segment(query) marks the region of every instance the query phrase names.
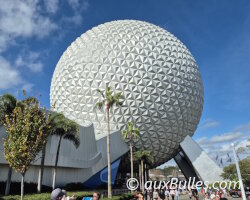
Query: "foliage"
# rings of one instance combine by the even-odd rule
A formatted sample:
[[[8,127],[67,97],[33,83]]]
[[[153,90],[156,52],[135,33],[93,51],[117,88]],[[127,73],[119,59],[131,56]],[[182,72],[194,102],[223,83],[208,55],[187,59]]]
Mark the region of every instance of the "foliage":
[[[6,129],[7,137],[3,139],[4,151],[4,155],[6,159],[10,165],[16,172],[20,172],[21,174],[25,174],[30,164],[36,157],[39,152],[44,146],[46,142],[47,138],[46,123],[46,115],[44,110],[41,110],[37,101],[30,99],[23,103],[23,107],[16,106],[10,115],[6,115],[6,120],[4,124]]]
[[[25,193],[27,194],[31,194],[36,192],[37,190],[37,183],[31,182],[25,182],[24,185],[25,189]],[[14,195],[15,194],[20,194],[21,190],[21,182],[12,181],[9,195],[10,194]],[[0,181],[0,196],[4,194],[6,185],[6,181]],[[43,186],[43,192],[51,192],[52,190],[52,188],[48,186],[44,185]],[[70,188],[69,190],[71,191]]]
[[[55,135],[59,137],[59,140],[57,148],[55,164],[53,172],[52,188],[55,189],[56,185],[56,172],[58,161],[60,150],[62,138],[67,140],[72,141],[76,148],[78,148],[80,144],[79,131],[79,126],[73,121],[66,118],[63,114],[59,113],[54,113],[50,118],[51,127],[49,133],[51,135]]]
[[[154,160],[152,154],[151,156],[150,151],[146,150],[142,150],[135,152],[134,155],[136,161],[138,161],[143,160],[144,162],[145,163],[151,165],[149,164],[153,163]]]
[[[102,95],[103,100],[99,102],[96,103],[95,108],[100,109],[98,110],[102,110],[105,104],[105,102],[107,102],[109,106],[109,108],[112,108],[114,104],[115,105],[119,107],[123,104],[123,101],[120,100],[125,98],[124,97],[121,92],[120,92],[113,94],[113,92],[109,86],[108,85],[107,83],[105,92],[99,89],[97,89],[97,92]]]
[[[115,196],[112,197],[112,200],[128,200],[133,199],[133,196],[135,196],[131,193],[126,193],[128,194],[124,194]],[[103,200],[108,200],[108,198],[100,198]]]
[[[24,200],[47,200],[51,198],[51,196],[50,198],[51,193],[44,193],[40,194],[34,194],[26,195],[24,196]],[[83,197],[91,196],[93,195],[93,191],[81,191],[77,192],[67,192],[67,195],[70,196],[74,195],[76,199],[77,200],[82,200]],[[133,194],[129,193],[127,194],[117,195],[112,198],[114,200],[128,200],[133,198]],[[19,200],[20,198],[20,196],[16,195],[10,195],[8,196],[0,197],[0,199],[5,200]],[[102,198],[103,200],[107,200],[109,198]]]
[[[246,159],[239,161],[239,165],[243,182],[245,185],[250,186],[250,178],[249,174],[250,170],[250,159],[246,158]],[[224,167],[223,171],[224,172],[220,175],[225,179],[231,180],[238,181],[238,178],[236,169],[236,165],[234,164],[227,165],[229,166]]]
[[[123,96],[121,93],[122,92],[114,93],[113,95],[113,92],[110,87],[106,83],[106,87],[105,91],[103,91],[99,89],[97,89],[97,92],[101,94],[102,98],[102,100],[101,101],[96,103],[95,108],[102,110],[106,103],[107,122],[107,153],[108,171],[108,197],[111,198],[112,198],[111,179],[111,172],[110,145],[110,140],[109,133],[110,135],[109,120],[109,113],[111,108],[115,105],[118,107],[120,107],[123,103],[124,102],[120,100],[125,98]]]
[[[71,120],[70,120],[60,113],[53,113],[50,118],[50,125],[49,134],[58,136],[73,142],[76,147],[77,147],[80,145],[79,132],[79,128],[78,124]]]
[[[0,97],[0,125],[3,125],[5,123],[6,115],[10,115],[12,113],[16,106],[17,102],[17,100],[13,95],[9,94],[5,94]]]
[[[179,171],[179,170],[178,166],[168,166],[162,169],[162,170],[165,176],[172,175],[174,171]]]
[[[133,130],[133,124],[132,122],[128,122],[127,129],[122,131],[122,136],[124,140],[127,138],[132,141],[133,139],[138,140],[139,136],[139,130],[138,128],[134,128]]]

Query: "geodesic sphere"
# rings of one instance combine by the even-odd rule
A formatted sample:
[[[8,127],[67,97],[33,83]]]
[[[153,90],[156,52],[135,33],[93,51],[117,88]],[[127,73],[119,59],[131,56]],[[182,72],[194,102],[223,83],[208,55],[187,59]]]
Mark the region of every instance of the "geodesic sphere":
[[[180,142],[188,135],[192,136],[199,122],[203,106],[203,89],[202,80],[195,60],[185,45],[169,32],[155,25],[146,22],[131,20],[120,20],[106,23],[93,28],[80,36],[69,46],[60,59],[53,74],[50,93],[50,104],[56,103],[55,111],[63,113],[65,116],[83,126],[93,123],[96,134],[105,133],[107,128],[106,112],[100,112],[93,107],[102,98],[96,89],[104,90],[107,82],[114,92],[122,92],[125,98],[123,105],[120,109],[115,106],[111,109],[110,120],[111,131],[126,129],[127,122],[132,121],[140,131],[141,137],[135,144],[136,149],[148,149],[154,157],[154,167],[169,160],[177,153]]]

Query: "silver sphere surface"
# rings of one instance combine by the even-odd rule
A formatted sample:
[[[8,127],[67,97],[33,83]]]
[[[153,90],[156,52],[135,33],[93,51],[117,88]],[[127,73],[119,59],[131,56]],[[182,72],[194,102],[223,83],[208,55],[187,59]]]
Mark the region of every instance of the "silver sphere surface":
[[[122,92],[125,98],[124,105],[120,108],[115,106],[111,109],[110,124],[111,131],[124,130],[128,122],[132,121],[140,130],[140,138],[135,144],[136,150],[149,150],[154,158],[154,166],[160,165],[173,157],[178,151],[180,142],[188,135],[192,136],[199,122],[203,107],[203,85],[199,70],[194,58],[185,45],[173,35],[164,29],[147,22],[132,20],[119,20],[105,23],[93,28],[80,36],[70,45],[60,58],[53,75],[50,92],[50,102],[52,106],[56,102],[55,111],[60,112],[84,127],[93,122],[96,134],[105,133],[107,129],[106,114],[95,110],[94,105],[102,99],[96,88],[104,90],[107,82],[114,92]]]

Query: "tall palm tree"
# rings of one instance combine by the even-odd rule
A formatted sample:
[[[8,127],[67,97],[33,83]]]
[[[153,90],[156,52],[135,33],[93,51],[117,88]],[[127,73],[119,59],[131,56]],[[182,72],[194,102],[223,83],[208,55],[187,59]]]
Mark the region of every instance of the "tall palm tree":
[[[139,174],[141,182],[142,190],[144,193],[144,163],[150,164],[148,163],[153,163],[153,159],[154,160],[152,156],[148,150],[142,150],[140,151],[135,152],[135,160],[140,161],[139,168],[139,170],[140,174]]]
[[[108,171],[108,198],[112,198],[111,183],[111,168],[110,149],[110,124],[109,126],[110,120],[110,109],[115,105],[119,107],[122,105],[123,101],[120,100],[124,98],[121,92],[115,93],[113,95],[113,92],[110,87],[106,83],[106,87],[105,91],[98,89],[97,90],[98,93],[101,94],[102,98],[103,98],[102,101],[96,103],[95,108],[97,108],[100,110],[102,110],[104,106],[106,106],[107,120],[107,153]]]
[[[46,140],[46,145],[45,143],[43,150],[42,148],[42,152],[40,166],[38,174],[37,193],[41,193],[42,189],[42,185],[44,169],[45,158],[46,154],[46,148],[47,142]],[[47,115],[46,124],[46,131],[48,132],[48,136],[53,134],[51,128],[52,130],[51,119],[51,110],[50,110]]]
[[[62,139],[66,139],[67,140],[72,141],[75,147],[78,148],[80,144],[80,140],[78,135],[79,133],[79,126],[74,122],[66,118],[63,114],[59,113],[54,113],[51,117],[51,130],[50,130],[52,134],[58,136],[59,138],[59,140],[57,148],[55,164],[53,171],[53,178],[52,187],[54,191],[56,184],[56,173],[59,155],[60,151],[61,143]]]
[[[133,141],[138,139],[139,137],[139,130],[138,128],[134,128],[133,130],[133,124],[132,122],[128,122],[127,129],[122,132],[122,136],[124,140],[127,139],[129,139],[130,151],[130,157],[131,173],[131,178],[133,178]]]
[[[42,150],[41,161],[39,170],[38,175],[37,191],[37,193],[41,193],[42,187],[43,176],[44,170],[45,157],[46,153],[46,143],[44,147]]]
[[[0,97],[0,126],[4,125],[6,117],[6,115],[8,115],[12,114],[12,113],[15,108],[17,104],[17,100],[13,95],[9,94],[5,94]],[[9,166],[7,179],[6,184],[5,191],[5,195],[8,195],[10,190],[10,186],[12,173],[12,168]]]

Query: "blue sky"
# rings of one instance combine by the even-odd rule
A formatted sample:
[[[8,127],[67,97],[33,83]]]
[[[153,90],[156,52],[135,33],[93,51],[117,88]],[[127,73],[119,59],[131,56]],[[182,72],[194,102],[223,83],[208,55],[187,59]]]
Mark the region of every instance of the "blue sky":
[[[150,22],[166,29],[180,39],[189,49],[194,56],[200,69],[203,80],[205,95],[204,108],[200,124],[194,136],[198,143],[214,156],[219,152],[223,155],[230,150],[230,144],[233,140],[240,146],[246,145],[250,132],[250,11],[250,1],[246,0],[235,1],[221,0],[200,1],[196,0],[178,0],[146,1],[132,0],[128,1],[114,0],[103,1],[99,0],[94,1],[80,0],[21,0],[0,0],[0,94],[8,92],[21,96],[22,87],[26,89],[30,94],[42,94],[41,103],[49,108],[49,89],[53,71],[57,62],[64,51],[76,38],[89,29],[104,22],[120,19],[136,19]]]

